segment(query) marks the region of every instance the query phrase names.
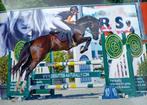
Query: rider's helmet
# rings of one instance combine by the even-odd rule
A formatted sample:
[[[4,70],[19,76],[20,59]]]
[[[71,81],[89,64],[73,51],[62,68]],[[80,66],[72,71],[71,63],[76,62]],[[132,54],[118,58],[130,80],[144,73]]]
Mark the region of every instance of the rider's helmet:
[[[70,9],[71,12],[74,12],[78,13],[78,7],[76,6],[72,6]]]

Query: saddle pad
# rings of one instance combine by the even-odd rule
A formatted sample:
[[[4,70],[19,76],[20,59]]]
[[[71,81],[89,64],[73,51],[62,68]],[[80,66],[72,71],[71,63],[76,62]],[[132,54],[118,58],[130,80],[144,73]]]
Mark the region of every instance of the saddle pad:
[[[68,39],[67,35],[69,34],[64,32],[58,32],[60,33],[56,34],[56,37],[61,41],[67,41]]]

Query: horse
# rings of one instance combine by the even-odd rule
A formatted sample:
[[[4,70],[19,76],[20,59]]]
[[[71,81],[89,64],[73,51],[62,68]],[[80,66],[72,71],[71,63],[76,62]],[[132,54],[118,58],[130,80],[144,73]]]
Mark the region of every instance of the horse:
[[[39,63],[43,60],[49,51],[55,51],[68,50],[75,46],[73,46],[70,48],[68,44],[68,38],[65,38],[65,40],[62,40],[58,37],[64,33],[60,31],[54,32],[56,31],[52,31],[47,35],[43,35],[31,41],[25,43],[20,53],[20,56],[17,64],[13,67],[11,72],[14,74],[21,68],[18,80],[16,84],[16,88],[18,91],[19,87],[20,87],[20,91],[22,93],[24,90],[28,77],[33,70],[37,65]],[[81,53],[83,53],[88,50],[88,47],[91,41],[91,37],[84,37],[85,31],[88,27],[91,32],[92,36],[94,40],[98,40],[99,36],[99,20],[96,18],[92,16],[83,16],[74,23],[76,24],[70,25],[68,26],[71,27],[73,35],[72,36],[73,40],[77,46],[82,43],[85,42],[87,42],[81,51]],[[20,86],[20,82],[22,78],[22,76],[25,71],[27,71],[26,72],[23,83],[21,86],[21,88]]]

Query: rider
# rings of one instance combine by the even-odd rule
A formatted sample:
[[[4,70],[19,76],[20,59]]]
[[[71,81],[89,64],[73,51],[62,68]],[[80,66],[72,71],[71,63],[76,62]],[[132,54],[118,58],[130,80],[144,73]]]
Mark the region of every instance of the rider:
[[[135,29],[134,28],[131,24],[131,21],[129,20],[126,21],[127,28],[126,33],[129,34],[134,34],[135,33]]]
[[[69,34],[67,35],[69,40],[69,48],[73,47],[72,46],[72,37],[73,33],[70,27],[66,24],[64,23],[73,24],[74,24],[73,17],[77,15],[78,13],[78,7],[76,6],[72,6],[69,11],[65,11],[61,12],[59,14],[58,13],[56,17],[58,18],[54,19],[53,24],[58,28],[63,30],[67,33]]]

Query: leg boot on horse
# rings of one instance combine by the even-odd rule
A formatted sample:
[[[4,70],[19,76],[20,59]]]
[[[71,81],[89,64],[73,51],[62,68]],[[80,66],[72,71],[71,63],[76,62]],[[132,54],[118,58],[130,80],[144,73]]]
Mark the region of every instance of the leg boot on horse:
[[[84,37],[83,40],[84,42],[86,39],[86,45],[81,47],[80,52],[81,53],[83,53],[88,50],[88,46],[89,46],[91,41],[91,37]]]

